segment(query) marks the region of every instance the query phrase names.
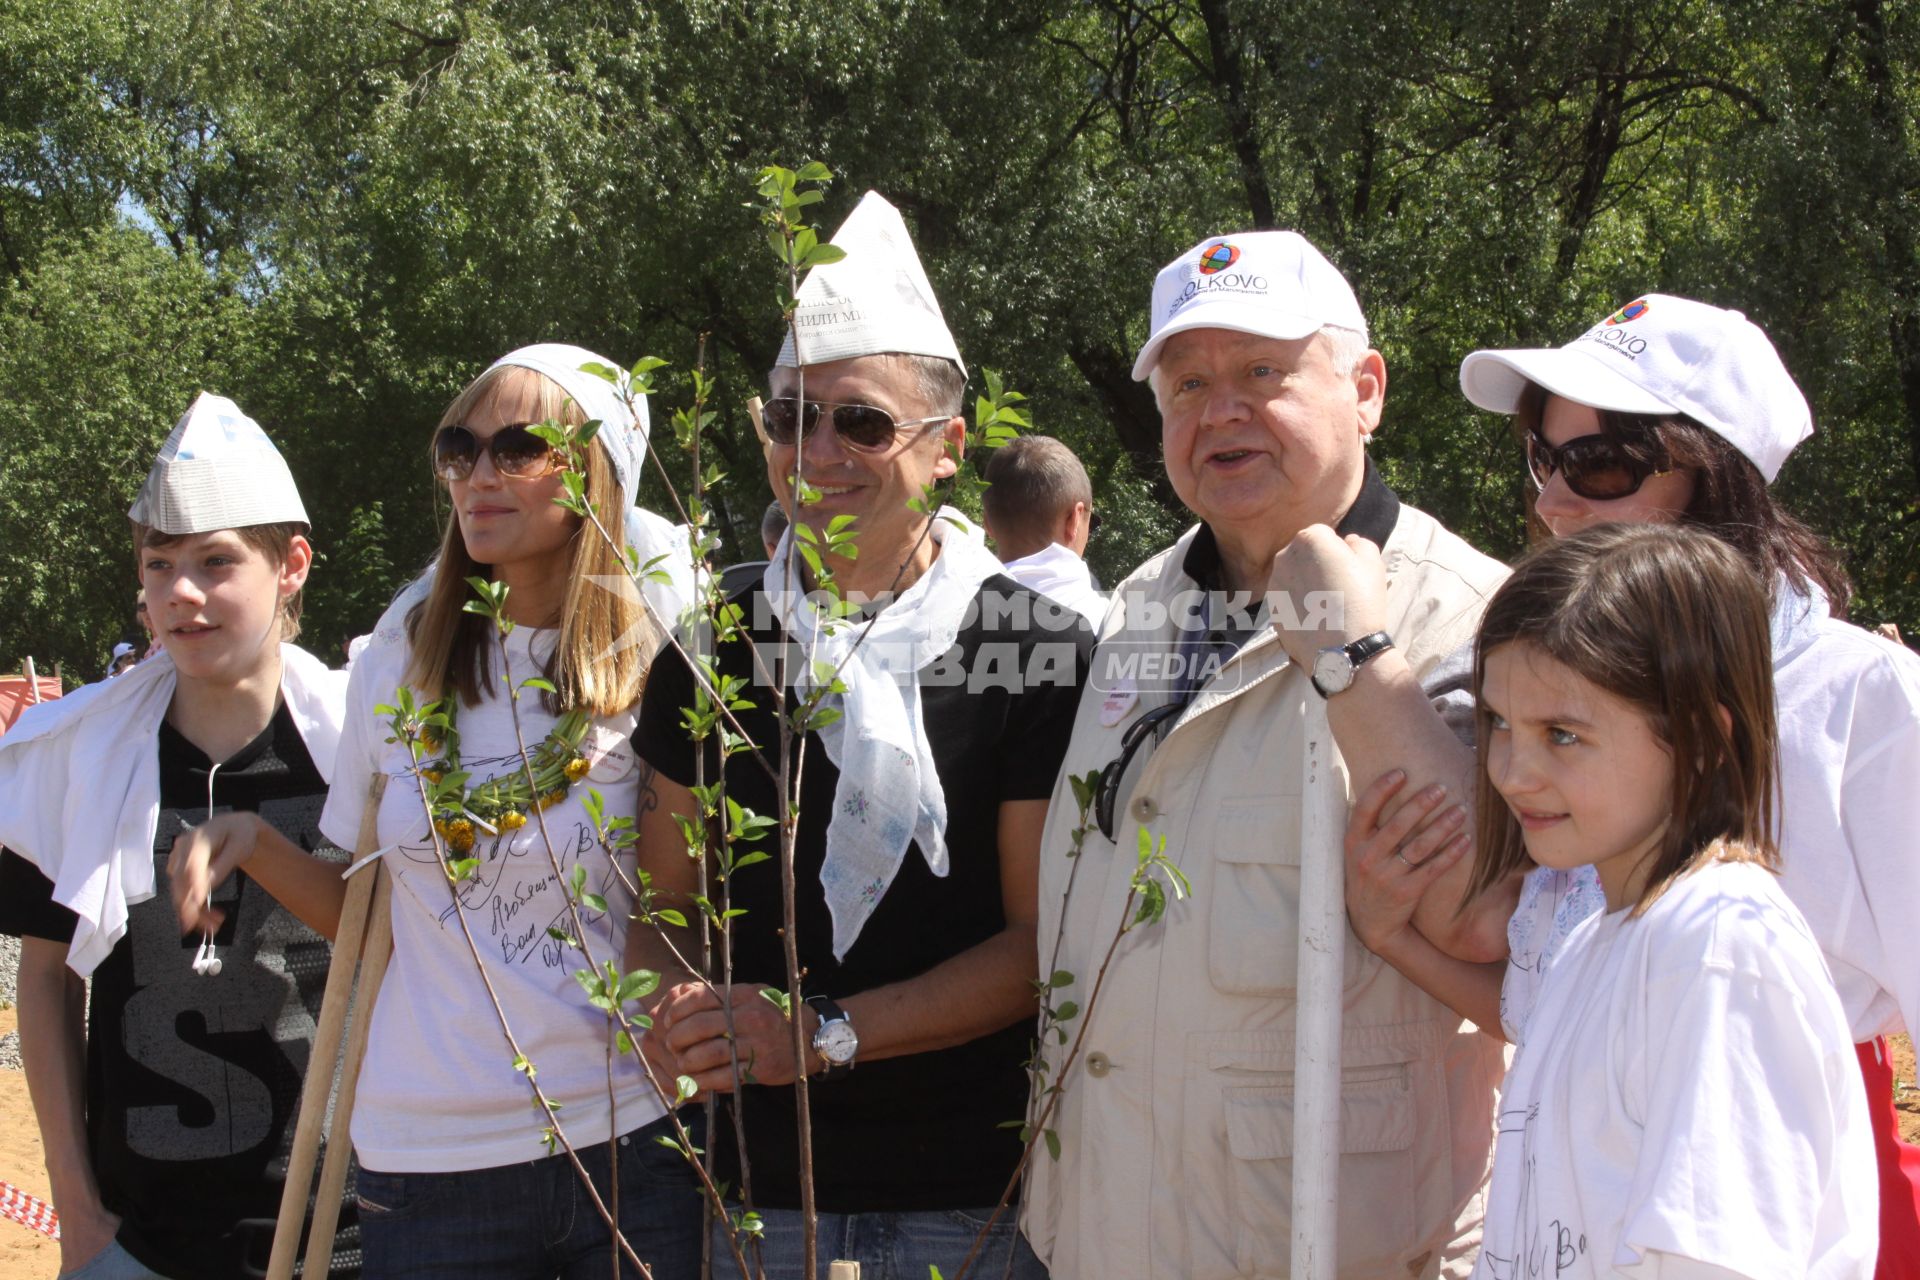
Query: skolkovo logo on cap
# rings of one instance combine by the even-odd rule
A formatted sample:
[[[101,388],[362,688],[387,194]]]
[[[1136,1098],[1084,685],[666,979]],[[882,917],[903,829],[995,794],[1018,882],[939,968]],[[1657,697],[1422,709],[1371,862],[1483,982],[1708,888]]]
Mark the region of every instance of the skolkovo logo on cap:
[[[1198,269],[1201,274],[1211,276],[1233,265],[1241,257],[1239,248],[1225,241],[1217,241],[1203,248],[1198,261]]]
[[[1636,360],[1647,348],[1647,340],[1623,326],[1644,318],[1651,308],[1647,299],[1641,298],[1627,304],[1582,335],[1580,340],[1597,342],[1605,349],[1631,360]]]
[[[1179,312],[1183,306],[1200,295],[1218,293],[1265,294],[1269,288],[1267,277],[1243,270],[1231,270],[1241,259],[1241,248],[1223,240],[1209,243],[1201,250],[1196,264],[1197,276],[1189,280],[1167,308],[1168,319]]]
[[[1632,322],[1641,318],[1650,310],[1648,299],[1642,298],[1631,302],[1609,317],[1604,323],[1609,326]]]

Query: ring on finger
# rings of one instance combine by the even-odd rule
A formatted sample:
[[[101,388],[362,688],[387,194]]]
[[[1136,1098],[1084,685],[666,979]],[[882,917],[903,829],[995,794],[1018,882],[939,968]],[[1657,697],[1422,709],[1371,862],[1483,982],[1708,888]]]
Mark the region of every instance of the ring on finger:
[[[1405,857],[1403,852],[1396,850],[1393,856],[1400,861],[1410,870],[1417,869],[1417,866]]]

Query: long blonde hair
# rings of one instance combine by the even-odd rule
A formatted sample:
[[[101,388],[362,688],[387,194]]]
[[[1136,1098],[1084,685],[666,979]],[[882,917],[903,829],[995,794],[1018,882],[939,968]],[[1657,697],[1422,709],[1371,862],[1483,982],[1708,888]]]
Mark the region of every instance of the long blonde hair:
[[[566,589],[557,620],[559,639],[542,673],[555,689],[541,697],[549,713],[580,708],[595,716],[612,715],[632,707],[639,697],[648,661],[663,638],[649,618],[625,565],[624,500],[606,449],[593,445],[585,451],[585,496],[611,539],[611,543],[576,515]],[[425,697],[438,698],[451,685],[464,705],[475,705],[493,688],[491,657],[496,647],[491,620],[463,610],[473,595],[466,578],[487,573],[468,553],[455,511],[449,511],[442,538],[437,568],[429,594],[407,617],[411,654],[405,680]],[[534,402],[531,419],[581,426],[586,416],[556,383],[535,371],[509,366],[490,369],[468,385],[443,413],[439,427],[462,424],[510,378],[522,379]]]

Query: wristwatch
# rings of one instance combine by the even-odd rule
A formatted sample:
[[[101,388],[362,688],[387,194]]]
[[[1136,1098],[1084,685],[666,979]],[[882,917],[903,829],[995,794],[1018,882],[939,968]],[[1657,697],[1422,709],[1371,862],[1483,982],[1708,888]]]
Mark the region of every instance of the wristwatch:
[[[858,1037],[848,1013],[832,999],[823,995],[806,996],[805,1003],[814,1008],[820,1020],[811,1040],[812,1049],[827,1066],[821,1077],[827,1081],[843,1077],[851,1071],[858,1049]]]
[[[1391,636],[1380,630],[1343,646],[1333,646],[1320,650],[1314,661],[1310,676],[1311,683],[1323,698],[1329,698],[1344,691],[1351,686],[1360,667],[1378,654],[1392,647]]]

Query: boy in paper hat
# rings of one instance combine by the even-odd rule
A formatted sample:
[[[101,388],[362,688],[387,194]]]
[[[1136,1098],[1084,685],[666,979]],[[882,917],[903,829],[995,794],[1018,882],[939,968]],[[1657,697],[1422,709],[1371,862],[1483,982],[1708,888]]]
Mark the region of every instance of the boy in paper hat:
[[[806,735],[806,787],[796,840],[797,945],[806,987],[793,1012],[810,1042],[796,1057],[791,1026],[759,990],[785,986],[780,878],[750,870],[729,881],[733,904],[747,911],[734,925],[733,1047],[754,1073],[738,1099],[769,1274],[798,1275],[802,1233],[792,1080],[810,1075],[812,1161],[823,1256],[860,1262],[873,1274],[927,1276],[930,1263],[952,1275],[1011,1178],[1021,1144],[1003,1122],[1024,1112],[1037,950],[1033,926],[1040,832],[1092,639],[1080,616],[1007,578],[976,526],[948,507],[931,516],[915,499],[958,466],[965,370],[898,210],[869,192],[832,240],[847,256],[809,273],[763,411],[770,484],[796,521],[817,533],[851,517],[858,557],[827,549],[825,559],[850,598],[880,604],[870,624],[819,637],[816,651],[845,687],[825,701],[840,717]],[[653,666],[634,741],[651,777],[640,811],[640,861],[658,893],[699,893],[675,819],[695,819],[695,750],[681,720],[695,693],[685,661],[664,652]],[[683,981],[652,930],[633,930],[630,957],[665,973],[649,1044],[705,1090],[732,1091],[727,1022],[707,986]],[[819,633],[789,528],[760,583],[737,595],[752,635],[717,645],[720,674],[752,681],[756,658]],[[1045,1273],[1003,1213],[981,1259],[986,1272],[1027,1280]],[[762,815],[778,812],[778,798],[765,773],[738,754],[725,763],[728,794]],[[772,698],[757,696],[740,723],[764,751],[778,751]],[[731,1134],[710,1140],[731,1184],[742,1185]],[[786,676],[802,695],[816,667],[796,661]],[[796,473],[819,497],[796,507]]]
[[[252,881],[335,875],[315,859],[258,860],[213,892],[221,918],[215,933],[182,940],[163,876],[176,835],[220,810],[249,809],[306,849],[323,847],[317,824],[337,743],[344,681],[292,643],[311,559],[307,515],[285,463],[264,432],[229,399],[203,393],[172,430],[130,512],[142,586],[163,651],[119,677],[30,710],[0,744],[0,930],[23,938],[19,988],[21,1046],[61,1226],[63,1276],[239,1278],[262,1274],[270,1248],[295,1110],[324,986],[332,921],[289,914]],[[83,1005],[83,979],[92,977],[91,1005]],[[351,1224],[336,1250],[353,1248]]]

